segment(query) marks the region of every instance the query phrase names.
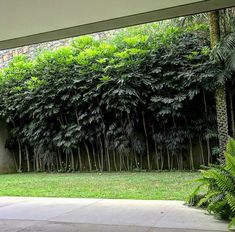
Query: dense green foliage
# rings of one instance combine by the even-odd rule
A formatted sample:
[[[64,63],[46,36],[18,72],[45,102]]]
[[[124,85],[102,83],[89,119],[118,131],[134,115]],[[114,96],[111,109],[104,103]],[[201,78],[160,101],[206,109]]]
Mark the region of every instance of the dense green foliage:
[[[235,139],[230,139],[228,143],[227,148],[225,155],[226,162],[224,166],[212,166],[206,170],[202,171],[202,175],[200,179],[197,180],[200,184],[191,195],[189,202],[192,205],[202,206],[206,207],[208,211],[214,214],[221,219],[227,219],[231,220],[229,227],[235,225]],[[205,191],[205,185],[206,187],[206,194]]]
[[[153,169],[194,169],[196,164],[206,164],[211,162],[212,146],[216,146],[216,125],[213,92],[218,82],[216,78],[219,68],[210,58],[208,28],[204,24],[185,28],[160,24],[150,24],[120,31],[111,38],[101,41],[88,36],[81,37],[74,40],[71,46],[61,48],[55,51],[46,51],[40,54],[32,61],[23,56],[17,57],[1,72],[0,85],[0,115],[9,124],[11,136],[7,143],[7,147],[15,153],[18,170],[55,171],[118,170]],[[196,155],[192,148],[199,143],[200,152]]]

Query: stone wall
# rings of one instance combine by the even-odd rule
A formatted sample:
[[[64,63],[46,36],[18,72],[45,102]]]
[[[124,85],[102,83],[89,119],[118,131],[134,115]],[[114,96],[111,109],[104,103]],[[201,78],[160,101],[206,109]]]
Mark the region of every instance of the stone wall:
[[[28,56],[29,58],[33,58],[41,51],[47,49],[52,50],[58,48],[62,46],[67,46],[71,42],[72,38],[70,38],[68,39],[60,40],[49,42],[32,45],[22,47],[13,49],[11,49],[0,51],[0,69],[6,67],[13,57],[18,56],[16,55],[24,54]]]
[[[8,137],[8,130],[6,125],[4,122],[0,122],[0,173],[8,173],[15,172],[16,170],[16,168],[14,158],[10,151],[9,150],[5,148],[6,141]]]
[[[30,58],[34,58],[40,51],[45,50],[54,50],[60,47],[69,45],[74,38],[66,38],[68,39],[59,40],[48,42],[31,45],[26,46],[12,49],[4,50],[0,51],[0,69],[6,67],[8,64],[12,59],[14,57],[21,54],[27,55]],[[90,35],[97,39],[104,39],[110,36],[118,30],[113,30],[111,31],[103,32],[92,34]]]

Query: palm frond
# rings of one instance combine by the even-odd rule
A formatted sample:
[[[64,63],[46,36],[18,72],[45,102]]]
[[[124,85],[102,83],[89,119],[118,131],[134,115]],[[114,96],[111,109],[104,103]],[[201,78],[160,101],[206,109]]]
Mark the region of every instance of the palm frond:
[[[234,56],[235,52],[235,33],[231,33],[226,37],[219,43],[215,47],[212,52],[212,58],[216,61],[226,66],[230,69],[234,70],[235,64],[234,65],[235,60]]]
[[[225,154],[226,164],[225,169],[231,173],[231,175],[234,175],[235,177],[235,156],[229,155],[231,154],[226,152]]]
[[[230,222],[228,228],[231,229],[235,224],[235,215]]]
[[[218,218],[222,219],[231,220],[229,227],[230,229],[235,223],[235,216],[234,218],[235,212],[235,139],[230,138],[228,142],[225,154],[226,162],[224,166],[213,166],[208,169],[202,171],[202,178],[200,178],[200,185],[192,192],[193,199],[200,199],[197,205],[199,207],[206,206],[208,211],[209,212],[215,214]],[[202,187],[207,182],[207,193],[204,195],[199,195],[202,191]],[[199,197],[201,198],[197,197],[197,193]]]
[[[219,191],[212,191],[214,192],[209,192],[209,193],[205,195],[205,197],[200,200],[197,205],[197,207],[200,207],[207,202],[213,198],[221,194],[221,192]]]
[[[235,211],[235,196],[233,194],[229,193],[227,193],[226,196],[227,201],[231,208],[234,213]]]

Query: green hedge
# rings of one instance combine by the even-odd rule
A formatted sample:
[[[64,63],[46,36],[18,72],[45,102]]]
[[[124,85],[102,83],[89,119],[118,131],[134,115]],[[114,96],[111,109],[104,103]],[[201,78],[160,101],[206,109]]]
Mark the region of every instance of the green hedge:
[[[53,51],[45,51],[39,54],[33,61],[24,56],[17,57],[10,63],[9,67],[2,70],[0,76],[0,114],[9,124],[11,136],[6,145],[17,155],[18,170],[39,171],[51,170],[60,171],[113,170],[166,169],[193,169],[199,164],[205,164],[213,160],[210,156],[212,141],[216,136],[216,129],[213,93],[216,86],[215,76],[218,71],[215,64],[210,60],[209,33],[206,25],[198,25],[188,28],[181,28],[170,25],[157,23],[122,30],[105,40],[98,40],[88,36],[83,36],[74,40],[70,46]],[[193,153],[194,144],[199,144],[201,150],[197,157]],[[206,141],[210,143],[206,150],[204,146]]]

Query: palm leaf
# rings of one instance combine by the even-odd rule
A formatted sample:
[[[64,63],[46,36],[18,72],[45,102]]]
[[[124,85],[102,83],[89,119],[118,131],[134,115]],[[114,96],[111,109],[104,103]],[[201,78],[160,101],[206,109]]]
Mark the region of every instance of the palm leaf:
[[[231,229],[235,224],[235,215],[230,222],[228,228]]]
[[[227,193],[226,196],[227,201],[230,206],[230,208],[231,208],[234,213],[235,211],[235,196],[233,194],[235,193],[231,194],[233,193]]]
[[[209,199],[211,199],[221,194],[221,191],[213,191],[215,192],[210,192],[203,198],[198,202],[197,207],[200,207],[207,202],[211,200]]]
[[[231,173],[231,174],[235,176],[235,157],[226,152],[225,153],[226,164],[225,169]]]

